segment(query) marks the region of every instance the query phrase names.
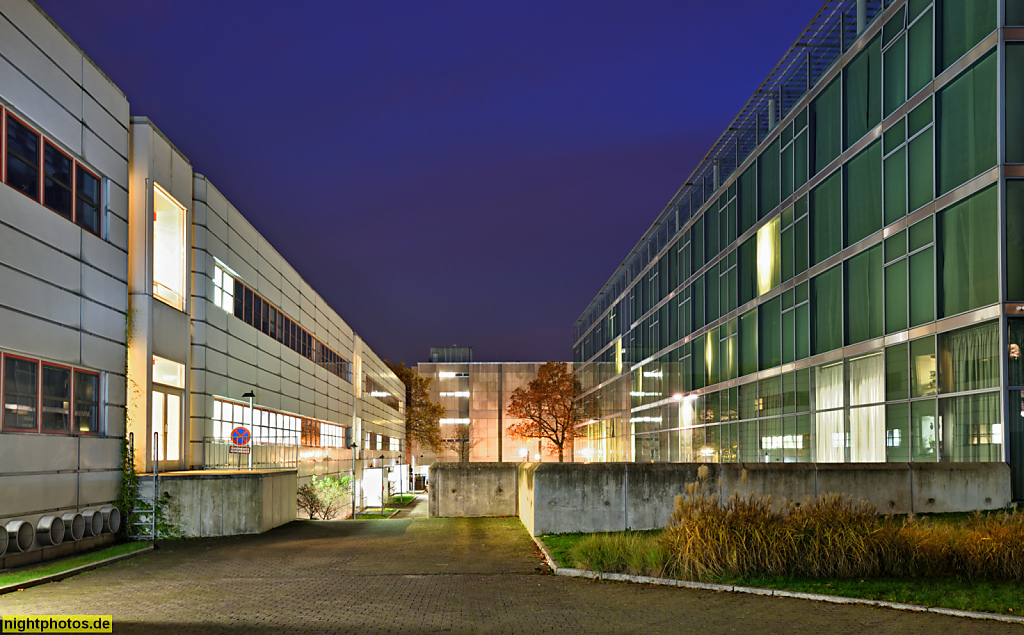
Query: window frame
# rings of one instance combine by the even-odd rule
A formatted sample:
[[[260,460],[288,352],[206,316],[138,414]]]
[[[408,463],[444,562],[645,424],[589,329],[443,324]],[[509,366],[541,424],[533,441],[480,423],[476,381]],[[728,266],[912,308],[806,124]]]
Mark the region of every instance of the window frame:
[[[99,436],[101,428],[102,416],[101,400],[102,378],[100,373],[77,368],[73,368],[72,379],[72,406],[70,427],[72,427],[71,434],[87,436]],[[95,429],[91,431],[82,431],[75,428],[75,417],[76,407],[78,403],[77,386],[77,376],[80,374],[92,376],[96,378],[96,399],[95,404],[96,410]]]
[[[9,187],[38,203],[42,204],[43,194],[43,149],[44,135],[24,120],[13,113],[7,108],[4,113],[3,146],[4,163],[3,180]],[[15,187],[10,185],[8,172],[9,164],[7,157],[10,150],[7,136],[8,122],[11,118],[37,136],[37,150],[38,156],[36,165],[37,185],[35,198]],[[19,159],[24,160],[20,155]]]
[[[0,375],[0,389],[0,403],[4,409],[4,415],[0,420],[0,428],[3,432],[20,433],[40,433],[40,403],[41,383],[40,360],[24,356],[14,354],[4,353],[1,360],[3,372]],[[36,374],[35,413],[35,429],[6,427],[6,408],[7,404],[6,400],[7,396],[6,386],[7,382],[6,363],[8,358],[11,358],[35,363],[37,368]]]
[[[73,407],[74,401],[74,368],[68,365],[43,361],[39,359],[38,384],[38,399],[39,405],[37,409],[37,428],[41,434],[48,434],[69,435],[72,430]],[[51,430],[45,430],[42,428],[43,408],[43,369],[47,366],[65,370],[69,372],[68,381],[68,417],[67,428],[61,431]]]
[[[103,188],[103,178],[80,162],[75,160],[75,172],[73,180],[74,190],[74,223],[84,230],[102,239],[104,227]],[[99,185],[98,198],[96,202],[96,206],[98,217],[98,225],[96,233],[84,226],[81,221],[81,216],[79,212],[79,207],[80,197],[78,185],[78,174],[79,170],[96,179]]]
[[[43,206],[64,218],[73,222],[76,222],[76,205],[77,201],[76,186],[77,167],[78,163],[73,157],[47,138],[42,137],[42,160],[41,199],[40,201]],[[49,147],[65,157],[70,163],[71,174],[69,175],[71,183],[67,188],[70,198],[70,208],[69,212],[70,216],[66,216],[60,211],[50,206],[46,201],[46,182],[50,177],[46,168],[46,152]],[[63,187],[65,185],[54,179],[55,183]]]

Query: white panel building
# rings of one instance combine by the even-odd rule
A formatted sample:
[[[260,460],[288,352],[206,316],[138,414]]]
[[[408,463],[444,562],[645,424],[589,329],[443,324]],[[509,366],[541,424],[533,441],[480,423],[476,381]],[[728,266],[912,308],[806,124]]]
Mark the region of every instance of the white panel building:
[[[16,538],[0,556],[0,567],[18,565],[111,541],[117,520],[106,518],[119,493],[122,446],[130,435],[138,472],[160,471],[161,490],[172,495],[166,518],[186,535],[220,535],[264,530],[295,518],[295,488],[314,474],[349,473],[354,451],[344,447],[346,430],[354,437],[357,478],[371,461],[396,462],[404,449],[404,386],[377,356],[149,119],[129,115],[129,100],[31,0],[9,0],[0,4],[0,315],[0,493],[0,523]],[[245,444],[231,438],[236,428],[244,428]]]

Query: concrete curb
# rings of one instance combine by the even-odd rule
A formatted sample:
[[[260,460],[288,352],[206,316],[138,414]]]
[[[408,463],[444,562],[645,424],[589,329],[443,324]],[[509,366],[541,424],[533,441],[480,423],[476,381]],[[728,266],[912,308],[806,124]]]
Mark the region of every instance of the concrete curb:
[[[13,584],[0,587],[0,596],[27,588],[62,580],[72,576],[141,554],[150,552],[154,550],[154,543],[150,542],[148,546],[141,549],[77,567],[61,572]]]
[[[573,568],[559,567],[542,541],[537,536],[531,536],[555,575],[591,579],[649,584],[719,592],[727,592],[807,600],[838,604],[856,604],[904,611],[933,613],[966,618],[1024,624],[1024,617],[981,612],[965,611],[954,609],[841,596],[807,593],[773,589],[710,583],[612,573],[597,572]]]

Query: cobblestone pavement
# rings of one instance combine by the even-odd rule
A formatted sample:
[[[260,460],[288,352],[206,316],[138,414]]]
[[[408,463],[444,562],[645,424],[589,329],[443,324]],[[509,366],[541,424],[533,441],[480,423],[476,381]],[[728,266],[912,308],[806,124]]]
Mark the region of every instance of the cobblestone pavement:
[[[196,634],[309,633],[825,633],[832,635],[851,633],[1024,633],[1024,626],[863,607],[558,577],[547,574],[533,543],[517,519],[426,519],[317,522],[299,521],[261,535],[168,542],[155,551],[58,582],[0,597],[0,614],[113,614],[115,633]]]

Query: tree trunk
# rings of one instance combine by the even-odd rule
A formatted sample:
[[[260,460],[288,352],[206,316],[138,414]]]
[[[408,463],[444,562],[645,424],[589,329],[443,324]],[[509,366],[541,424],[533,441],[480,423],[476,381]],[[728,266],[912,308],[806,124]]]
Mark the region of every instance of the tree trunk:
[[[558,456],[559,460],[560,463],[564,462],[563,453],[563,448],[559,446],[559,452]]]

